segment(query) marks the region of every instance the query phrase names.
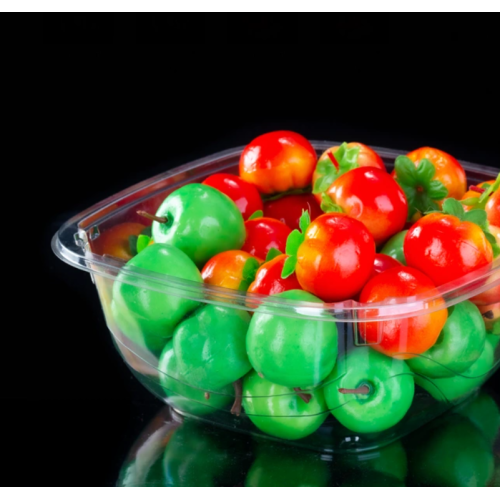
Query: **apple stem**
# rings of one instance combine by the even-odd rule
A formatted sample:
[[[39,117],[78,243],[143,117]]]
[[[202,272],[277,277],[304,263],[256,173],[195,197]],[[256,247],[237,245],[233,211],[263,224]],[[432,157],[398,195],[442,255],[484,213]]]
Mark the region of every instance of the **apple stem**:
[[[293,389],[302,400],[307,404],[309,403],[312,397],[311,394],[304,393],[301,389],[297,387],[298,388],[293,388]]]
[[[335,167],[336,167],[337,171],[339,170],[339,164],[333,153],[330,150],[329,152],[328,150],[327,155],[332,162]]]
[[[494,315],[494,311],[492,310],[490,310],[485,312],[481,315],[485,318],[491,320],[493,320],[495,316]]]
[[[155,221],[161,223],[165,223],[169,220],[165,217],[159,217],[155,215],[152,215],[144,211],[140,210],[136,212],[138,213],[137,214],[150,220]]]
[[[351,389],[339,388],[338,391],[342,394],[348,394],[365,395],[369,394],[371,391],[370,387],[367,385],[363,385],[355,389]]]
[[[232,383],[235,390],[235,398],[234,403],[230,411],[232,415],[233,414],[239,417],[241,413],[242,405],[242,380],[240,379]]]
[[[485,192],[485,189],[477,186],[470,186],[469,189],[470,190],[474,192],[480,193],[481,194]]]
[[[204,394],[204,398],[207,400],[211,399],[210,398],[210,394],[209,392],[205,392]]]

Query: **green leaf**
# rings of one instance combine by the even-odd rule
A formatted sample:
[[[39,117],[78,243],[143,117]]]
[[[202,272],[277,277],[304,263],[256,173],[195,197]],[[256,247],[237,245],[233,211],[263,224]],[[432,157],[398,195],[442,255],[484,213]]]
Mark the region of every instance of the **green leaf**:
[[[493,251],[494,258],[497,258],[500,254],[500,247],[497,242],[495,237],[488,231],[484,231],[486,237],[489,243],[491,244]]]
[[[252,220],[263,217],[264,215],[263,211],[261,210],[256,210],[248,219],[248,220]]]
[[[331,161],[329,158],[328,158],[318,161],[316,168],[316,172],[319,174],[325,175],[329,174],[333,171],[331,170],[336,170]]]
[[[461,203],[457,200],[452,198],[448,198],[443,204],[443,213],[444,213],[458,217],[461,220],[463,220],[465,212],[463,207]]]
[[[295,255],[287,258],[284,264],[281,276],[284,280],[285,279],[290,276],[295,272],[295,268],[297,263],[297,258]]]
[[[311,223],[309,211],[307,210],[303,210],[302,214],[299,221],[299,226],[301,230],[302,234],[304,234]]]
[[[422,192],[423,193],[417,193],[415,205],[417,209],[420,213],[424,213],[436,211],[439,211],[439,205],[434,202],[426,193]]]
[[[140,234],[145,235],[151,238],[152,236],[152,226],[147,226],[142,230]]]
[[[150,237],[146,235],[140,234],[138,237],[136,246],[137,250],[137,253],[139,253],[147,247],[151,241]]]
[[[265,262],[268,262],[272,260],[283,253],[276,248],[271,248],[268,252],[266,256]]]
[[[332,213],[336,212],[343,213],[343,208],[338,205],[334,203],[333,202],[329,196],[325,193],[323,193],[322,196],[322,201],[320,207],[325,213]]]
[[[430,198],[434,200],[441,200],[447,197],[449,192],[442,182],[438,180],[432,180],[427,187],[427,193]]]
[[[137,246],[138,236],[134,235],[132,235],[128,238],[130,250],[131,255],[133,256],[137,255]]]
[[[434,165],[427,159],[422,159],[416,169],[418,182],[426,186],[429,184],[435,175],[436,171]]]
[[[358,160],[360,150],[360,146],[350,147],[344,142],[333,154],[339,165],[337,169],[329,157],[327,157],[319,161],[316,168],[317,173],[322,175],[316,181],[313,187],[313,194],[319,194],[325,192],[338,177],[351,170],[359,167]]]
[[[485,192],[481,195],[480,200],[481,204],[485,202],[493,192],[497,191],[500,187],[500,175],[499,173],[494,183],[487,188]]]
[[[479,209],[474,209],[464,214],[463,219],[465,221],[471,222],[478,225],[482,229],[488,231],[489,228],[486,211]]]
[[[417,174],[415,166],[413,162],[406,156],[399,156],[395,162],[395,169],[398,183],[405,185],[412,186],[416,185],[417,179]]]
[[[251,257],[253,258],[248,258],[242,270],[242,275],[243,279],[248,285],[246,288],[254,281],[255,277],[257,271],[260,266],[259,262],[255,258]]]
[[[299,247],[304,241],[304,235],[298,230],[294,230],[289,234],[286,244],[286,254],[290,256],[296,255]]]
[[[336,177],[337,176],[333,175],[328,174],[323,176],[316,179],[313,189],[313,194],[318,194],[323,193],[328,190],[328,189],[334,181]]]
[[[464,205],[470,207],[474,206],[479,204],[479,197],[470,197],[472,198],[467,198],[463,200],[459,201]]]

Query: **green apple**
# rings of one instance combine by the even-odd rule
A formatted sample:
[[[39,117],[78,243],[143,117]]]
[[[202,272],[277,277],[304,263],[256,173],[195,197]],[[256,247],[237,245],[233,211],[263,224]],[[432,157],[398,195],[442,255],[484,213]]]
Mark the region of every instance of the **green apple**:
[[[206,391],[190,386],[180,373],[178,368],[178,364],[173,347],[173,342],[169,341],[160,357],[158,370],[159,372],[160,383],[168,399],[168,401],[174,408],[187,413],[197,415],[203,415],[229,406],[234,400],[234,388],[230,385],[222,388],[217,392],[210,393],[207,400],[205,392]]]
[[[414,393],[414,378],[412,372],[404,361],[388,357],[368,347],[355,347],[346,356],[345,361],[338,364],[324,383],[324,392],[327,405],[336,419],[348,429],[354,432],[365,433],[381,432],[394,426],[404,417],[412,404]]]
[[[184,251],[200,268],[212,257],[227,250],[240,249],[245,241],[246,235],[243,217],[235,203],[227,196],[213,187],[196,183],[192,183],[181,187],[167,197],[157,211],[156,217],[166,219],[162,222],[154,221],[152,225],[152,235],[155,243],[168,243]]]
[[[462,373],[472,365],[479,357],[483,351],[486,338],[486,331],[484,322],[478,307],[469,301],[464,301],[448,309],[448,319],[435,345],[423,354],[407,361],[411,369],[418,374],[433,378],[443,378]]]
[[[182,376],[190,385],[206,390],[217,390],[240,379],[252,369],[246,351],[246,335],[250,319],[249,312],[209,304],[198,309],[178,325],[174,332],[173,341],[178,367]]]
[[[406,230],[395,235],[388,240],[383,247],[380,252],[381,253],[392,257],[398,261],[405,266],[407,265],[406,260],[404,253],[404,242],[406,235],[408,231]]]
[[[338,349],[338,336],[337,327],[334,322],[317,320],[310,318],[300,319],[275,315],[270,307],[265,304],[258,308],[252,318],[248,332],[246,344],[249,358],[254,369],[268,380],[276,384],[291,387],[310,387],[318,384],[330,374],[336,362]],[[292,308],[294,301],[322,303],[320,299],[303,290],[291,290],[274,295],[273,298],[288,299]]]
[[[198,302],[180,297],[166,289],[165,293],[148,289],[141,277],[127,275],[128,272],[136,272],[147,271],[192,281],[198,283],[203,282],[200,272],[194,264],[184,252],[170,245],[162,244],[156,244],[147,247],[128,262],[117,277],[113,287],[111,310],[117,325],[123,334],[139,345],[151,351],[156,354],[161,352],[167,341],[173,334],[174,328],[186,314],[199,306]]]
[[[453,402],[465,397],[481,386],[488,376],[494,364],[494,349],[492,344],[489,339],[492,335],[487,335],[487,339],[482,353],[475,363],[472,364],[467,370],[460,374],[452,377],[433,379],[417,376],[415,378],[416,383],[432,395],[436,400]]]
[[[313,433],[320,427],[328,415],[322,391],[318,389],[308,391],[312,399],[307,403],[296,394],[293,389],[275,384],[259,376],[256,372],[252,371],[243,380],[243,399],[242,403],[246,414],[259,429],[268,434],[280,438],[292,440],[300,439]]]

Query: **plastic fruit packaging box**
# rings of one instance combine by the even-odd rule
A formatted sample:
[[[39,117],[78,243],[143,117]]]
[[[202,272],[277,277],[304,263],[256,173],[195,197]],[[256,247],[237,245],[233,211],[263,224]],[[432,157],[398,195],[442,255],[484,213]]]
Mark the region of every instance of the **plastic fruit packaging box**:
[[[314,218],[325,211],[334,213],[350,202],[344,185],[330,187],[328,160],[338,167],[330,142],[312,141],[310,145],[319,159],[312,182],[319,196],[302,189],[308,181],[295,172],[290,183],[286,175],[269,180],[249,168],[245,180],[258,186],[265,203],[257,197],[239,198],[238,185],[232,185],[223,174],[238,174],[242,154],[254,154],[246,148],[231,149],[176,168],[112,196],[69,220],[53,238],[53,250],[63,261],[92,275],[115,346],[128,366],[145,387],[180,413],[238,431],[291,442],[306,448],[332,452],[361,452],[393,442],[468,399],[498,368],[500,357],[500,259],[495,259],[456,279],[457,261],[444,262],[438,270],[419,263],[418,246],[433,223],[441,223],[438,210],[419,220],[411,210],[389,220],[400,227],[387,242],[382,213],[373,214],[361,222],[344,214],[330,217],[322,226],[296,210],[295,196]],[[395,162],[400,186],[415,205],[428,203],[412,182],[419,183],[418,175],[427,175],[423,166],[405,180],[405,153],[381,148],[367,148],[382,165],[369,171],[357,184],[388,176]],[[478,186],[498,176],[498,169],[460,162],[467,176],[467,185]],[[318,274],[325,237],[339,246],[330,263]],[[356,278],[365,261],[385,272],[363,277],[361,287]],[[357,271],[339,284],[336,263],[340,260]],[[279,293],[270,289],[286,277],[292,289]],[[259,282],[259,272],[268,277],[279,270],[270,288]],[[438,200],[441,186],[428,179],[429,192]],[[283,255],[268,246],[269,235],[282,247]],[[459,250],[466,261],[475,250],[465,246]],[[285,203],[273,194],[276,190],[290,193]],[[402,243],[412,237],[417,242],[409,249]],[[480,188],[462,197],[479,197]],[[254,213],[264,208],[271,218]],[[211,195],[219,188],[227,194]],[[399,230],[404,223],[410,234]]]

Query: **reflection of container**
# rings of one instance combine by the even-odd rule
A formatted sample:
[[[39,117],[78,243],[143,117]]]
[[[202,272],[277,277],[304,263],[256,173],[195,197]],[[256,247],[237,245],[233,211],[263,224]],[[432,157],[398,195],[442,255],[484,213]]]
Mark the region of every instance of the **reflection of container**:
[[[122,222],[139,222],[136,213],[139,209],[154,212],[164,198],[180,186],[193,182],[200,182],[209,175],[218,172],[237,173],[238,160],[242,149],[238,147],[178,168],[132,187],[96,205],[63,225],[53,239],[54,252],[63,260],[73,266],[90,272],[98,290],[106,320],[117,348],[133,372],[149,390],[162,399],[169,400],[176,409],[185,413],[193,412],[204,418],[224,426],[257,432],[243,412],[239,418],[230,414],[231,405],[225,402],[234,395],[232,388],[212,392],[204,387],[186,387],[184,380],[173,380],[174,384],[167,384],[169,375],[159,373],[159,352],[149,350],[138,334],[133,341],[120,330],[115,321],[111,305],[114,282],[119,281],[169,297],[173,297],[253,312],[256,307],[265,303],[265,312],[270,315],[314,322],[327,322],[336,325],[338,333],[337,375],[341,376],[351,369],[349,352],[356,349],[371,350],[360,334],[360,324],[369,322],[380,330],[386,321],[400,321],[403,332],[409,319],[430,314],[444,308],[448,308],[486,292],[490,295],[500,288],[500,260],[455,282],[440,287],[437,294],[387,300],[383,303],[366,305],[351,300],[335,304],[296,302],[210,286],[129,267],[123,269],[124,261],[98,254],[95,243],[102,233]],[[417,386],[412,406],[402,421],[394,427],[375,435],[349,431],[330,418],[313,434],[296,443],[314,449],[361,451],[395,440],[439,415],[458,401],[451,401],[437,388],[440,396],[435,399]],[[490,340],[494,357],[485,361],[481,373],[475,370],[468,388],[472,390],[481,385],[499,365],[498,341]],[[477,184],[497,175],[495,170],[464,163],[470,184]],[[382,149],[376,149],[388,166],[401,153]],[[481,311],[488,325],[492,324],[490,317],[496,318],[496,304],[492,304],[491,311],[482,306]],[[409,372],[398,376],[413,377],[427,387],[439,385]],[[333,143],[312,142],[318,152],[327,149]],[[285,388],[273,398],[288,397],[293,393],[293,388]],[[454,373],[450,368],[448,376],[465,377],[470,375]],[[345,401],[354,401],[358,396],[353,395]],[[192,401],[182,404],[186,397]],[[163,386],[169,385],[166,395]],[[490,333],[499,333],[492,327]]]
[[[500,456],[495,459],[495,448],[500,442],[500,410],[497,403],[487,392],[482,391],[458,406],[451,412],[437,419],[403,440],[398,440],[384,447],[354,454],[341,455],[301,449],[289,444],[256,436],[250,436],[194,420],[189,417],[181,418],[168,407],[164,408],[139,436],[123,465],[117,483],[120,486],[309,486],[499,486]]]

